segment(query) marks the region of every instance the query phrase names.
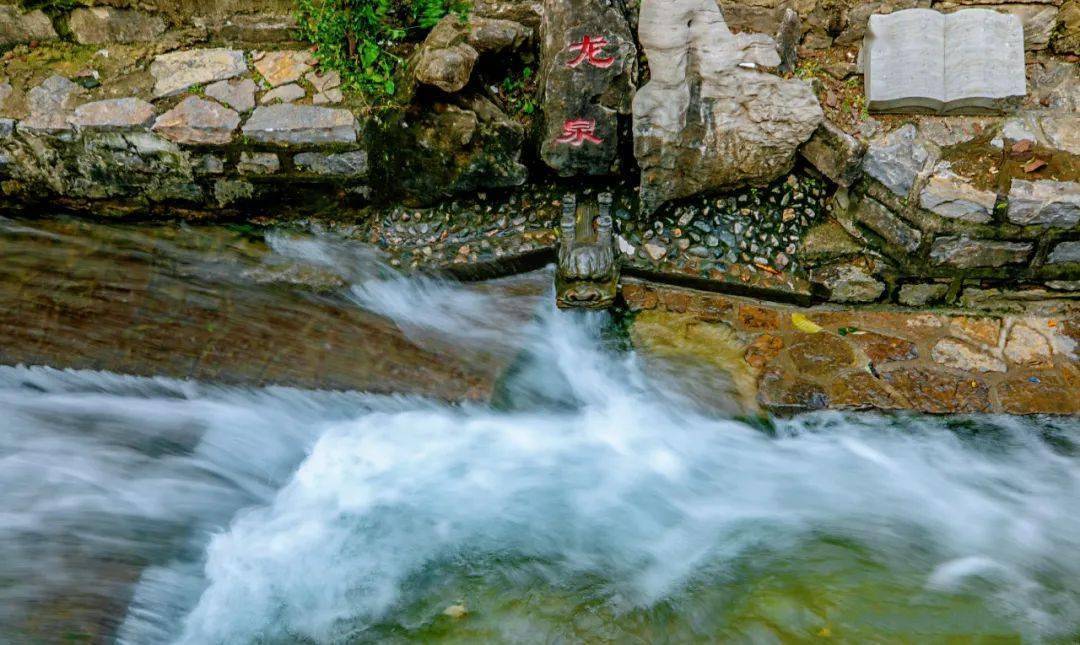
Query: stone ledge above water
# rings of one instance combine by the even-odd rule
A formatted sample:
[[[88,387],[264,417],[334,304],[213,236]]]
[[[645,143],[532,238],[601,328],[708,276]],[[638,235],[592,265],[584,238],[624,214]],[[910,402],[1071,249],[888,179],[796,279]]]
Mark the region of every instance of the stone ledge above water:
[[[1075,393],[1080,386],[1080,304],[1043,305],[1012,316],[974,316],[944,311],[914,312],[894,309],[856,310],[828,307],[797,308],[734,297],[647,284],[628,279],[622,284],[622,296],[629,310],[637,315],[629,327],[635,348],[648,361],[676,361],[672,369],[692,372],[698,378],[714,369],[717,384],[729,383],[738,400],[776,413],[826,408],[897,410],[909,409],[933,414],[1006,412],[1013,414],[1078,414],[1080,405]],[[711,356],[731,357],[718,363]]]

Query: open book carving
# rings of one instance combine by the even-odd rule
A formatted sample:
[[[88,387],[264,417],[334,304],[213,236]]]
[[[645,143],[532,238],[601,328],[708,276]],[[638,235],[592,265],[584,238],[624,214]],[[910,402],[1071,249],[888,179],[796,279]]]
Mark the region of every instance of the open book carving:
[[[985,9],[970,9],[944,14],[928,9],[910,9],[888,14],[870,16],[863,49],[864,80],[869,110],[880,112],[933,112],[945,114],[999,112],[1017,104],[1026,93],[1023,32],[1022,24],[1017,16]]]

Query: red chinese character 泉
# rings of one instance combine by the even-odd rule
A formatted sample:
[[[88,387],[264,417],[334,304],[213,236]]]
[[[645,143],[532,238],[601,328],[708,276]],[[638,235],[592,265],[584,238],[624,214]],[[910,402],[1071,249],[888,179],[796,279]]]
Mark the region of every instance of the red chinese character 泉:
[[[579,52],[577,56],[567,64],[568,67],[575,68],[585,61],[592,65],[599,68],[606,68],[611,66],[615,61],[615,57],[603,57],[599,56],[603,48],[608,45],[608,41],[603,36],[591,37],[586,34],[581,42],[572,44],[569,48],[570,51],[575,51]]]
[[[563,128],[563,134],[556,139],[557,143],[569,144],[576,147],[580,147],[587,141],[591,143],[598,144],[602,143],[602,139],[595,135],[596,123],[594,120],[578,119],[572,119],[565,122]]]

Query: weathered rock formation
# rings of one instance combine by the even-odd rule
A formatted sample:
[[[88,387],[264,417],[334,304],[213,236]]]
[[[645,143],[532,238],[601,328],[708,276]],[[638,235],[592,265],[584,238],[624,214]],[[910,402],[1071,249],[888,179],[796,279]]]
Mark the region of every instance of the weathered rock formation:
[[[427,37],[413,60],[413,73],[419,83],[436,87],[447,93],[459,92],[469,82],[474,68],[481,54],[494,53],[519,47],[531,38],[532,30],[512,20],[494,19],[473,15],[465,21],[455,15],[448,15],[438,23]]]
[[[468,91],[428,106],[405,131],[400,143],[388,144],[387,155],[394,161],[378,171],[387,173],[383,181],[417,201],[428,203],[449,195],[480,189],[519,186],[525,182],[527,171],[520,158],[525,134],[521,125],[508,117],[494,103],[478,92]]]
[[[813,91],[803,81],[782,79],[761,69],[780,64],[773,39],[763,35],[731,34],[713,0],[643,1],[638,34],[649,60],[651,79],[636,95],[633,102],[635,153],[641,169],[641,199],[643,212],[652,212],[663,202],[705,191],[768,183],[791,168],[797,147],[810,137],[824,117]]]
[[[618,3],[606,3],[589,0],[546,0],[542,27],[541,72],[544,118],[541,156],[545,163],[562,175],[602,175],[618,171],[620,116],[629,116],[636,83],[637,49],[625,15]]]

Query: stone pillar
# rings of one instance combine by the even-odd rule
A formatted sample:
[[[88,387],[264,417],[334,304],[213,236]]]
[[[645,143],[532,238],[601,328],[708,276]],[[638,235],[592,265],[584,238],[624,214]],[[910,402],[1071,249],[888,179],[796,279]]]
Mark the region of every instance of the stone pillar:
[[[542,25],[541,74],[544,137],[540,154],[546,164],[563,176],[611,174],[619,170],[619,116],[629,116],[636,82],[636,46],[620,0],[546,0]]]

